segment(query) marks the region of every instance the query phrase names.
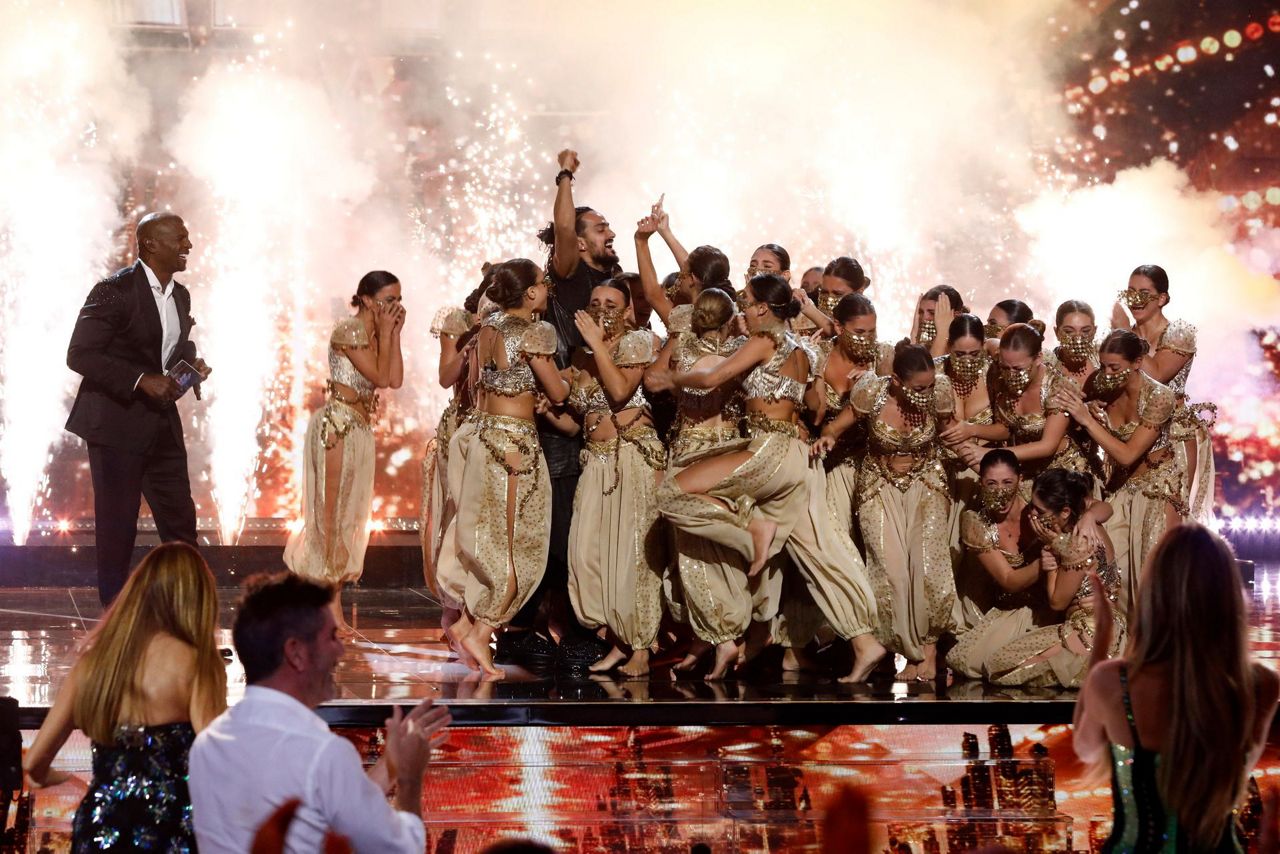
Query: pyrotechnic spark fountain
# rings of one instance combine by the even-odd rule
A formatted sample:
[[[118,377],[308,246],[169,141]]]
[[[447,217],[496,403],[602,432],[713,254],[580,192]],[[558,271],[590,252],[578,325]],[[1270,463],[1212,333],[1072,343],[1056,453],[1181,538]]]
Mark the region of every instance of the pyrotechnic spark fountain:
[[[234,542],[255,493],[255,476],[263,436],[272,437],[280,428],[263,414],[281,407],[266,395],[278,374],[314,370],[314,335],[294,336],[295,349],[282,365],[277,344],[281,324],[289,331],[309,317],[310,302],[326,290],[309,288],[323,255],[319,248],[328,237],[322,229],[363,199],[372,184],[371,170],[354,160],[326,98],[318,88],[256,63],[238,63],[209,72],[191,93],[188,110],[172,141],[179,162],[204,182],[215,202],[214,223],[200,262],[205,282],[197,302],[208,319],[200,325],[201,344],[222,382],[212,382],[206,430],[211,439],[210,466],[221,541]],[[295,411],[301,407],[299,386],[287,379],[274,385],[288,395]]]
[[[7,2],[0,11],[0,159],[0,323],[0,470],[5,482],[13,541],[23,545],[29,532],[33,513],[43,500],[48,453],[62,433],[72,376],[65,368],[65,350],[77,308],[104,266],[118,219],[113,158],[129,152],[145,119],[145,105],[137,100],[127,112],[117,94],[134,90],[115,50],[101,5],[91,2],[35,3]]]

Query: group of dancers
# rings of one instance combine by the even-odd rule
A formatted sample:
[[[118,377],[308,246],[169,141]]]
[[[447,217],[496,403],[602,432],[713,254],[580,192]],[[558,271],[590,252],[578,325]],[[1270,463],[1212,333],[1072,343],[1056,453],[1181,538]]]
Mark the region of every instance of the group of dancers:
[[[638,273],[621,273],[608,220],[572,200],[577,154],[561,152],[553,223],[541,235],[551,250],[545,265],[521,258],[490,265],[466,305],[440,312],[431,329],[441,342],[439,381],[453,393],[424,462],[423,548],[426,583],[445,605],[443,628],[461,661],[498,677],[491,644],[566,644],[584,630],[599,647],[588,669],[643,676],[656,653],[673,653],[674,669],[721,679],[771,644],[784,647],[783,667],[806,668],[810,642],[848,644],[852,665],[841,681],[865,681],[896,653],[906,660],[896,679],[932,682],[953,673],[1006,685],[1078,687],[1092,646],[1095,597],[1106,596],[1118,607],[1112,654],[1119,649],[1145,556],[1169,526],[1211,513],[1214,481],[1209,405],[1190,403],[1185,388],[1197,345],[1194,326],[1164,316],[1171,297],[1166,271],[1151,264],[1134,269],[1109,316],[1111,331],[1103,336],[1093,307],[1072,298],[1055,307],[1052,334],[1020,299],[1000,300],[982,319],[953,287],[939,284],[920,295],[909,337],[894,345],[880,340],[871,284],[857,260],[843,256],[794,280],[788,252],[774,243],[756,249],[738,286],[725,254],[710,245],[687,251],[675,237],[661,199],[635,227]],[[304,524],[285,552],[292,569],[337,583],[358,578],[368,534],[377,389],[400,384],[400,284],[389,274],[369,274],[352,301],[359,313],[336,326],[330,344],[330,394],[308,430]],[[656,233],[670,249],[679,272],[659,280],[648,243]],[[650,330],[651,315],[661,318],[665,336]]]

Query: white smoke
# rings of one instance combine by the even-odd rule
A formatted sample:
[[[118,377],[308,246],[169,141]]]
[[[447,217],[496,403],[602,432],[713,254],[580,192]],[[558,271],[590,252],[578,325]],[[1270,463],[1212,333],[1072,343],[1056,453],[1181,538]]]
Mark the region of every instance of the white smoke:
[[[1140,264],[1156,263],[1169,273],[1171,301],[1165,315],[1189,320],[1199,327],[1199,349],[1189,388],[1192,398],[1218,400],[1243,392],[1253,381],[1241,367],[1256,360],[1256,345],[1251,342],[1249,330],[1280,322],[1280,290],[1267,274],[1250,270],[1231,249],[1231,233],[1218,194],[1193,190],[1185,173],[1164,159],[1147,166],[1121,171],[1113,182],[1064,193],[1049,193],[1018,210],[1017,220],[1031,238],[1029,268],[1046,296],[1082,298],[1093,306],[1100,328],[1107,329],[1118,292],[1126,287],[1129,273]],[[1035,309],[1051,325],[1056,302],[1042,300]]]
[[[49,453],[61,437],[74,376],[65,369],[66,348],[78,308],[111,255],[113,233],[119,225],[117,163],[132,155],[149,118],[145,91],[128,75],[109,25],[106,4],[90,0],[67,0],[57,3],[7,1],[0,5],[0,187],[0,361],[0,473],[4,477],[13,541],[25,543],[34,513],[43,499]]]

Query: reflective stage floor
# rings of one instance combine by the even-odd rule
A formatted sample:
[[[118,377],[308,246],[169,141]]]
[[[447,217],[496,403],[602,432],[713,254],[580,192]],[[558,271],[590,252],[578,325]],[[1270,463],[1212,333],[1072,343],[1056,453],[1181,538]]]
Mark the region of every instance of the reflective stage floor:
[[[850,783],[871,796],[870,823],[874,850],[953,852],[999,843],[1020,851],[1094,851],[1109,832],[1110,789],[1074,758],[1069,723],[1074,696],[1067,692],[1014,692],[961,681],[943,691],[885,681],[853,688],[819,676],[765,669],[747,678],[709,684],[697,679],[672,680],[668,661],[645,680],[572,679],[507,667],[504,680],[486,682],[451,658],[437,628],[438,608],[421,590],[363,589],[347,595],[357,629],[337,672],[339,696],[319,711],[371,764],[381,752],[380,726],[391,704],[433,697],[449,705],[458,724],[433,760],[422,806],[430,854],[477,852],[500,838],[532,837],[564,852],[818,852],[823,813]],[[0,589],[0,694],[18,698],[24,744],[28,744],[73,660],[75,646],[100,613],[93,589]],[[76,732],[55,763],[74,776],[64,784],[35,792],[27,813],[13,824],[32,852],[69,851],[71,817],[86,790],[91,765],[88,741]],[[1275,665],[1280,649],[1280,565],[1260,566],[1248,593],[1253,609],[1252,645],[1257,655]],[[1274,738],[1256,773],[1265,789],[1280,779],[1280,751]],[[243,692],[243,673],[234,660],[228,669],[232,702]],[[231,625],[236,590],[222,589],[222,625]]]
[[[356,632],[337,671],[338,696],[320,710],[331,725],[378,726],[395,703],[411,703],[429,697],[448,703],[459,725],[822,725],[912,723],[1064,723],[1070,720],[1073,692],[1001,688],[959,680],[949,689],[880,679],[868,685],[843,685],[828,676],[782,672],[780,665],[757,667],[747,676],[710,684],[697,677],[673,679],[669,661],[658,661],[649,677],[632,681],[613,676],[572,677],[505,666],[505,679],[490,682],[453,658],[439,630],[439,606],[420,589],[359,589],[343,596]],[[92,588],[0,589],[0,695],[18,699],[23,728],[37,727],[74,660],[75,647],[102,612]],[[1253,610],[1251,643],[1257,655],[1270,661],[1280,656],[1280,564],[1259,564],[1254,583],[1246,588]],[[231,626],[238,589],[222,588],[221,626]],[[243,692],[243,672],[234,660],[228,670],[231,703]],[[230,646],[229,631],[223,631],[222,644]]]

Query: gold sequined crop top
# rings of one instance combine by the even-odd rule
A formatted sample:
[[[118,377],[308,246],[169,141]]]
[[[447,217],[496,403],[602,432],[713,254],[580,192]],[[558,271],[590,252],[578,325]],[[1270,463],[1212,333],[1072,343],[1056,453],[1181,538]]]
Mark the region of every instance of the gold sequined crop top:
[[[1024,551],[1012,552],[1004,549],[1001,544],[998,527],[981,511],[967,509],[962,512],[960,523],[960,540],[965,547],[976,553],[998,550],[1006,559],[1010,567],[1016,569],[1027,565],[1039,553],[1039,545],[1029,546]]]
[[[481,327],[493,327],[501,336],[508,367],[502,369],[491,357],[481,370],[478,386],[485,391],[505,397],[512,397],[536,391],[537,384],[532,369],[524,357],[528,355],[551,355],[555,353],[557,340],[554,328],[546,321],[531,321],[505,313],[495,313],[486,318]]]
[[[999,376],[999,367],[993,364],[988,373],[989,398],[992,402],[994,419],[1007,427],[1014,444],[1025,444],[1038,441],[1043,435],[1048,416],[1061,411],[1049,404],[1060,382],[1067,380],[1064,376],[1048,364],[1042,364],[1042,375],[1039,400],[1040,411],[1023,414],[1016,409],[1021,395],[1014,395],[1006,389]]]
[[[1115,436],[1126,443],[1140,425],[1159,430],[1159,434],[1148,454],[1162,450],[1170,445],[1168,426],[1176,408],[1176,395],[1171,388],[1142,373],[1140,375],[1143,385],[1138,398],[1136,420],[1118,425],[1112,424],[1104,408],[1099,408],[1097,412],[1103,425]]]
[[[724,386],[708,389],[685,387],[677,391],[678,410],[682,420],[696,423],[718,418],[724,423],[733,424],[743,417],[742,392],[738,383],[732,382]],[[676,343],[671,355],[670,362],[672,372],[683,373],[694,370],[702,359],[709,356],[728,358],[745,342],[746,338],[736,337],[723,342],[717,342],[699,337],[691,332],[676,332]]]
[[[1191,368],[1196,352],[1196,339],[1197,331],[1195,326],[1183,320],[1171,320],[1162,333],[1155,349],[1157,353],[1162,350],[1170,350],[1188,358],[1185,364],[1166,385],[1180,398],[1186,396],[1186,388]]]
[[[371,412],[376,409],[377,398],[375,385],[358,370],[347,355],[345,350],[354,349],[364,349],[370,346],[369,334],[363,322],[357,316],[341,320],[332,331],[328,356],[331,387],[334,383],[346,386],[355,392],[359,403]]]
[[[793,334],[782,329],[771,332],[757,332],[756,334],[770,338],[777,344],[775,352],[771,358],[751,370],[743,381],[743,389],[747,398],[775,402],[786,400],[798,405],[802,403],[805,389],[815,374],[817,354],[810,345],[797,339]],[[807,377],[805,381],[799,381],[782,374],[781,369],[797,348],[805,354],[807,361]]]
[[[892,378],[867,374],[855,385],[850,397],[850,403],[858,414],[869,420],[868,451],[874,455],[883,456],[924,454],[934,450],[937,444],[937,419],[954,414],[954,396],[949,378],[937,374],[934,389],[934,406],[922,424],[904,432],[888,424],[878,417],[889,396]]]
[[[570,391],[569,405],[581,415],[609,411],[613,408],[599,380],[588,372],[576,369]],[[647,367],[654,359],[653,334],[646,330],[635,330],[624,335],[616,345],[613,355],[614,364],[621,368],[632,367]],[[649,407],[641,383],[625,405],[617,410]]]

